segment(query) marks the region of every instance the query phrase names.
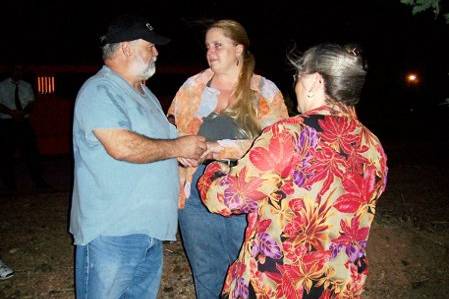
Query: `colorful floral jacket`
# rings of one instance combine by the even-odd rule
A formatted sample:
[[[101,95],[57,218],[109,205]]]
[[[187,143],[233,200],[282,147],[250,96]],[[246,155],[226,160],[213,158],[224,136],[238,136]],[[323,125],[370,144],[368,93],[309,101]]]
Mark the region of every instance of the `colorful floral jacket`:
[[[287,119],[265,129],[261,136],[256,139],[253,146],[234,168],[230,169],[227,165],[217,162],[210,164],[198,184],[202,199],[210,211],[227,216],[233,214],[248,213],[248,226],[246,230],[244,243],[238,258],[228,271],[223,293],[232,298],[359,298],[367,275],[366,247],[370,228],[375,212],[376,202],[386,186],[387,167],[385,154],[378,139],[358,121],[353,110],[348,114],[331,112],[329,108],[323,107],[304,115]]]
[[[219,90],[207,86],[208,82],[212,79],[213,73],[211,69],[207,69],[202,72],[189,78],[181,87],[178,91],[168,111],[168,115],[174,117],[177,128],[180,135],[196,135],[200,128],[203,119],[213,112],[216,108],[218,100]],[[254,75],[251,84],[251,89],[255,91],[258,97],[257,108],[257,116],[260,126],[264,128],[280,120],[288,117],[288,113],[281,93],[273,82],[259,75]],[[237,159],[242,157],[250,147],[253,140],[223,140],[219,142],[224,149],[220,154],[219,158],[228,159]],[[184,207],[185,200],[190,194],[192,176],[196,169],[192,167],[180,167],[180,180],[181,188],[179,206]]]

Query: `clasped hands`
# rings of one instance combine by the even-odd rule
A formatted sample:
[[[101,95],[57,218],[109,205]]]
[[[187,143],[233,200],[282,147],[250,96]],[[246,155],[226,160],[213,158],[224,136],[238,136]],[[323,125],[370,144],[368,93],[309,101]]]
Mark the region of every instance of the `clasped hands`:
[[[177,139],[181,144],[178,145],[184,148],[183,149],[182,153],[177,159],[180,164],[185,167],[195,167],[199,165],[204,161],[210,159],[216,159],[216,155],[224,148],[217,143],[219,142],[207,142],[205,138],[201,136],[189,135],[191,136],[184,136]]]

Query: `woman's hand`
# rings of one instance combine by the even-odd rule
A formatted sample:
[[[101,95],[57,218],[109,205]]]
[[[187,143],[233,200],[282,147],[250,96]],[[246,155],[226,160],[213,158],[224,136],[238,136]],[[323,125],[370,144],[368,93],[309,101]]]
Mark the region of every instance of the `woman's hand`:
[[[178,156],[177,161],[184,167],[196,167],[201,163],[198,160],[185,158],[179,157]]]
[[[198,160],[185,158],[180,157],[177,159],[180,164],[185,167],[196,167],[204,161],[207,160],[217,160],[217,154],[224,149],[223,147],[218,144],[218,142],[207,142],[207,148],[206,150],[201,156]]]
[[[223,147],[218,144],[218,142],[207,142],[207,148],[200,159],[201,162],[205,160],[216,160],[217,158],[217,154],[224,149],[223,148]]]

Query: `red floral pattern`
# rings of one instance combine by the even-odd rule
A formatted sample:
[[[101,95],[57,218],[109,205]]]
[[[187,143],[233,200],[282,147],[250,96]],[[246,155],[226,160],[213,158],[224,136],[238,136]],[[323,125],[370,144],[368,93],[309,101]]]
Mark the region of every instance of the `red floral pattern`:
[[[230,267],[224,288],[224,294],[232,298],[307,298],[313,294],[314,298],[360,298],[368,271],[366,250],[370,227],[373,219],[377,200],[385,188],[387,171],[386,157],[377,138],[358,121],[354,111],[336,113],[325,106],[304,116],[287,119],[265,129],[263,133],[255,142],[251,150],[240,160],[238,165],[231,169],[226,165],[218,163],[209,165],[198,185],[204,202],[211,212],[227,215],[235,213],[248,213],[248,225],[243,246],[238,260]]]

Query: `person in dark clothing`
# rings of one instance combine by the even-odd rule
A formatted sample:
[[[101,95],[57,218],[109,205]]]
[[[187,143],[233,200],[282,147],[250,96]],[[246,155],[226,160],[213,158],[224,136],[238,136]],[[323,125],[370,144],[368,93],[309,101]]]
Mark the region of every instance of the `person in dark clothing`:
[[[8,191],[17,192],[17,187],[14,164],[16,151],[20,149],[20,154],[24,158],[31,177],[36,188],[39,189],[50,189],[49,185],[42,178],[39,162],[40,158],[36,142],[36,137],[29,119],[35,99],[31,84],[22,80],[23,70],[22,66],[17,65],[13,68],[11,76],[0,82],[0,172],[1,178]]]

